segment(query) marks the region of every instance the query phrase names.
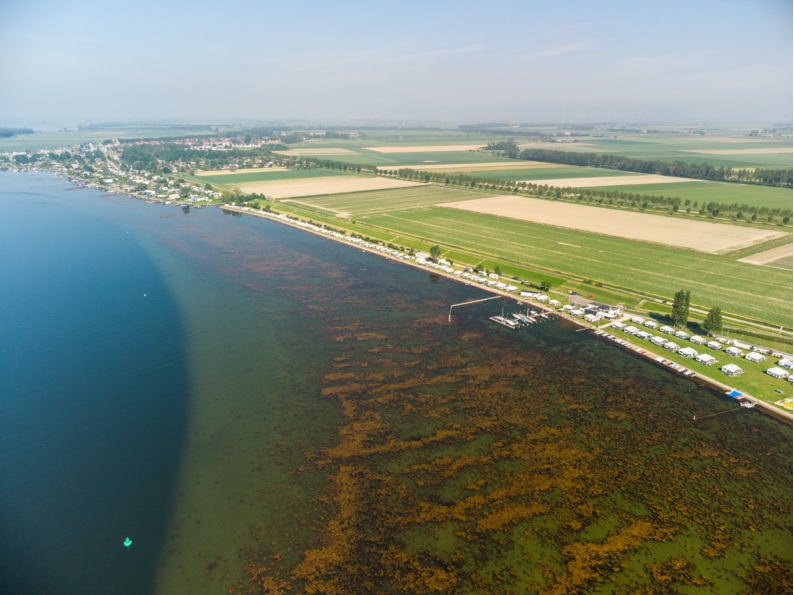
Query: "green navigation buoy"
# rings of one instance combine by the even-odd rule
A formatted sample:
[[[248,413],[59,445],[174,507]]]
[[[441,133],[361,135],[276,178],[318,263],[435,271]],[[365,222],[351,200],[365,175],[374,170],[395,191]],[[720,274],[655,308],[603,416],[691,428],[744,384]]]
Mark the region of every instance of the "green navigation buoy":
[[[133,542],[133,541],[128,535],[122,542],[124,547],[126,548],[130,548]]]

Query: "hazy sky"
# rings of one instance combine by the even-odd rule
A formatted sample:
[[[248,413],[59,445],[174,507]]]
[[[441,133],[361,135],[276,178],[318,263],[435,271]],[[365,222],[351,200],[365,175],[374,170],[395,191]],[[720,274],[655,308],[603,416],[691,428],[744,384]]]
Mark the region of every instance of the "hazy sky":
[[[217,119],[407,120],[561,122],[615,121],[698,122],[757,122],[792,120],[792,0],[584,1],[434,1],[226,1],[0,0],[0,124],[12,119],[77,118],[98,121],[112,119]]]

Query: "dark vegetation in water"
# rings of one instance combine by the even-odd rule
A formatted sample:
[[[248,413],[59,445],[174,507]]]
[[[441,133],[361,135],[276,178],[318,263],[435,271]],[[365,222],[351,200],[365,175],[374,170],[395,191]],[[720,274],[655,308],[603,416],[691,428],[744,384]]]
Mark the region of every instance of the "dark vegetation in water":
[[[785,429],[745,412],[729,421],[693,425],[687,412],[700,399],[699,407],[725,407],[718,398],[555,323],[517,335],[471,319],[453,327],[446,326],[446,315],[368,318],[367,298],[351,292],[343,296],[360,316],[339,317],[330,306],[320,314],[339,352],[323,379],[322,397],[336,401],[344,419],[335,445],[307,454],[304,468],[328,473],[328,486],[316,499],[328,509],[315,543],[301,552],[299,563],[286,563],[283,555],[257,543],[240,549],[248,579],[233,585],[232,591],[257,593],[444,592],[524,592],[573,593],[608,587],[622,592],[649,593],[683,589],[748,592],[774,585],[786,591],[791,589],[791,457]],[[386,298],[385,312],[399,304]]]

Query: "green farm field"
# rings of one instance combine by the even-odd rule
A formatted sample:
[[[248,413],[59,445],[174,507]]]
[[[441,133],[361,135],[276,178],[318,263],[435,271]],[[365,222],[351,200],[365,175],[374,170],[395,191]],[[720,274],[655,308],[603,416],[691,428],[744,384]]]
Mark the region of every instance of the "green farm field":
[[[573,178],[633,175],[629,172],[599,168],[562,165],[556,166],[551,165],[547,167],[537,167],[522,169],[469,172],[460,172],[473,177],[491,180],[522,181],[543,180]]]
[[[367,215],[397,210],[405,210],[435,205],[444,202],[483,198],[494,195],[493,193],[472,191],[444,187],[436,185],[422,185],[403,188],[345,193],[331,195],[304,197],[300,199],[301,203],[325,210],[343,212],[352,216]]]
[[[704,307],[720,306],[725,312],[788,327],[791,323],[792,278],[789,271],[733,261],[727,258],[659,245],[536,224],[528,222],[437,207],[415,209],[363,216],[360,221],[379,228],[437,243],[442,247],[474,254],[495,260],[559,273],[638,291],[669,300],[680,287],[692,291],[692,304]]]
[[[310,169],[293,169],[289,170],[277,169],[271,171],[267,171],[213,175],[205,175],[191,177],[197,182],[214,184],[214,185],[230,187],[239,184],[254,182],[260,182],[278,180],[297,179],[344,175],[350,175],[346,172],[326,169],[314,168]]]
[[[606,153],[622,155],[639,159],[670,161],[680,161],[730,167],[768,167],[775,168],[792,166],[791,141],[756,140],[738,137],[695,137],[656,135],[638,136],[619,136],[615,138],[599,138],[583,137],[576,142],[566,143],[519,143],[520,148],[528,147],[587,153]],[[706,151],[727,151],[736,152],[731,154],[713,154]],[[790,152],[781,152],[759,153],[758,149],[784,151]]]
[[[692,181],[690,182],[677,182],[665,184],[653,184],[606,186],[597,187],[601,191],[614,191],[657,196],[678,197],[684,200],[688,199],[701,205],[711,202],[722,204],[739,204],[762,207],[785,209],[790,209],[792,205],[792,189],[778,188],[758,185],[705,181]]]

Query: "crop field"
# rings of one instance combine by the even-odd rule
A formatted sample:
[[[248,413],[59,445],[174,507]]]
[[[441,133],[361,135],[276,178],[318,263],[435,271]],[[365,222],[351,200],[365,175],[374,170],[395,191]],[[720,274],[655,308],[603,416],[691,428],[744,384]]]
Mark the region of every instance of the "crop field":
[[[536,180],[553,180],[569,178],[589,178],[623,176],[630,176],[632,173],[599,168],[561,165],[543,164],[545,166],[522,169],[494,170],[475,172],[468,174],[474,177],[492,180],[521,181],[526,181],[537,184]]]
[[[697,181],[692,181],[678,182],[662,186],[641,184],[635,185],[625,185],[610,187],[602,187],[601,190],[613,190],[638,194],[677,197],[704,205],[709,202],[714,202],[720,204],[744,204],[761,207],[788,209],[792,208],[792,189],[780,188],[748,184],[738,184],[725,182]]]
[[[427,207],[363,216],[362,221],[454,250],[475,253],[485,258],[558,272],[566,275],[637,290],[670,299],[677,290],[683,287],[692,291],[692,304],[705,307],[720,306],[726,312],[786,326],[791,325],[791,305],[792,283],[790,271],[738,262],[719,256],[511,219],[438,207]]]
[[[789,234],[762,228],[744,227],[675,217],[609,209],[599,207],[509,195],[491,197],[463,202],[452,202],[439,205],[468,211],[517,219],[636,240],[686,248],[709,253],[720,253],[760,244]]]
[[[534,184],[551,186],[561,188],[588,188],[618,186],[622,187],[633,184],[637,185],[644,184],[655,185],[668,184],[683,181],[687,179],[670,176],[665,176],[654,174],[637,174],[622,172],[621,175],[614,175],[600,176],[589,178],[582,177],[547,179],[537,179],[533,180]]]
[[[693,163],[705,163],[716,166],[739,167],[792,167],[791,142],[737,137],[695,137],[655,135],[641,136],[635,135],[612,138],[596,138],[584,137],[581,141],[565,143],[535,142],[519,143],[520,148],[538,148],[579,152],[610,153],[645,159],[668,161],[678,160]]]
[[[420,183],[375,176],[334,175],[322,177],[306,177],[265,181],[252,181],[236,185],[242,192],[253,193],[262,193],[269,197],[279,199],[318,195],[324,195],[382,189],[416,186]]]
[[[403,210],[428,206],[451,201],[460,201],[483,198],[491,195],[490,193],[462,190],[433,185],[422,185],[412,187],[349,193],[337,194],[325,196],[315,196],[302,199],[301,203],[328,211],[332,211],[344,216],[382,213],[394,210]]]
[[[230,187],[245,184],[283,180],[301,179],[338,176],[346,174],[340,171],[316,168],[306,169],[298,169],[274,168],[268,170],[252,172],[218,174],[212,175],[202,175],[197,178],[202,182]]]

